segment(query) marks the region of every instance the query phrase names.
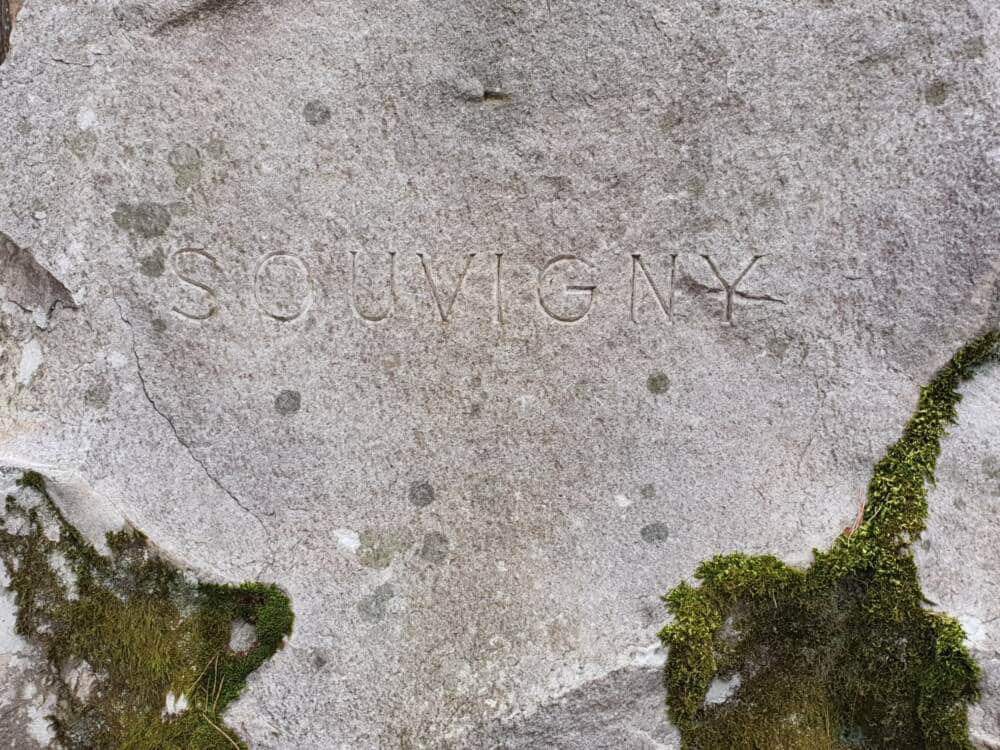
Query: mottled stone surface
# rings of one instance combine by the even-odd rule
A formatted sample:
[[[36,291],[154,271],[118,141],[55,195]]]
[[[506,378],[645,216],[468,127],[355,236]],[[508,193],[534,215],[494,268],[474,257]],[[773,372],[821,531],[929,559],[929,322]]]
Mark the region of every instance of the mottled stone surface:
[[[1000,13],[994,3],[863,1],[546,2],[104,2],[26,4],[0,75],[0,229],[15,245],[0,269],[0,465],[33,467],[60,479],[56,495],[91,539],[126,518],[173,559],[218,580],[274,580],[289,591],[299,620],[289,646],[258,672],[230,718],[254,748],[672,747],[653,645],[666,617],[659,596],[717,551],[771,552],[800,563],[851,524],[872,465],[912,412],[918,388],[959,344],[1000,319],[997,193],[1000,182]],[[976,648],[987,665],[998,656],[987,621],[998,604],[992,553],[980,549],[998,530],[985,485],[960,496],[981,518],[961,558],[932,532],[923,562],[944,608],[984,623]],[[971,477],[985,460],[955,438],[941,468]],[[974,425],[990,421],[993,378],[961,413]],[[988,690],[976,730],[995,738],[998,706]],[[28,297],[10,279],[36,278]]]

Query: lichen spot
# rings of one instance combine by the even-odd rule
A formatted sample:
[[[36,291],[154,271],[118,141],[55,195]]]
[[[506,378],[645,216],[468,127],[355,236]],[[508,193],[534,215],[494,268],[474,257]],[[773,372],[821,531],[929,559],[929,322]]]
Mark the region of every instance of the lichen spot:
[[[278,413],[285,416],[289,416],[298,412],[301,407],[301,394],[295,390],[286,389],[281,391],[277,396],[275,400],[275,408]]]
[[[139,264],[141,273],[149,278],[157,278],[161,276],[165,269],[165,263],[161,254],[154,254],[141,259]]]
[[[106,407],[110,401],[112,390],[110,384],[102,380],[87,388],[84,394],[84,401],[87,405],[97,409],[102,409]]]
[[[146,239],[163,236],[171,224],[171,214],[166,206],[151,202],[141,202],[133,204],[121,202],[116,207],[112,214],[112,219],[117,226],[131,234]]]
[[[683,116],[680,112],[674,111],[668,111],[660,117],[660,127],[663,133],[669,134],[672,131],[679,126],[683,124],[684,120]]]
[[[940,106],[944,104],[947,98],[948,92],[947,84],[943,81],[939,79],[930,83],[924,90],[924,98],[927,104],[934,106]]]
[[[187,143],[176,146],[168,155],[167,160],[176,175],[175,183],[178,187],[185,188],[197,184],[201,178],[201,168],[202,162],[201,155],[196,147]]]
[[[669,530],[667,524],[662,522],[655,522],[647,524],[641,528],[640,535],[643,540],[648,543],[661,543],[666,541],[669,536]]]
[[[332,113],[329,107],[319,100],[311,100],[303,107],[303,114],[306,120],[310,125],[317,126],[323,125],[330,121]]]
[[[447,537],[443,533],[434,531],[425,535],[420,552],[420,557],[425,561],[432,564],[438,564],[444,562],[447,557],[450,543]]]
[[[965,41],[963,45],[963,54],[968,59],[978,59],[984,57],[986,49],[985,41],[983,35],[979,35]]]
[[[427,481],[419,481],[410,485],[409,492],[409,500],[414,506],[422,508],[430,505],[435,500],[435,492],[433,486]]]
[[[655,395],[660,395],[664,394],[669,390],[670,384],[670,379],[665,373],[658,371],[651,374],[647,380],[647,388],[649,392]]]
[[[396,593],[392,584],[384,583],[375,588],[373,592],[361,600],[357,606],[359,612],[362,618],[371,622],[376,622],[384,619],[388,613],[389,606]]]

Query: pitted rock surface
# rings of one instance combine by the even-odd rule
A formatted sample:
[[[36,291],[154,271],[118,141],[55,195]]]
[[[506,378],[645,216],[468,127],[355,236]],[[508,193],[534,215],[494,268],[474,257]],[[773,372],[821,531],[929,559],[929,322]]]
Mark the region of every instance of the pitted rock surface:
[[[712,554],[740,550],[804,563],[852,523],[872,466],[912,412],[918,389],[964,340],[999,322],[1000,10],[992,3],[867,1],[497,2],[52,2],[22,8],[0,74],[0,229],[18,251],[0,250],[0,464],[58,476],[67,514],[96,545],[115,519],[127,519],[172,559],[219,581],[275,581],[288,591],[298,619],[289,645],[255,674],[229,719],[253,748],[674,747],[653,645],[666,617],[660,597]],[[950,479],[934,494],[924,573],[948,608],[984,624],[975,646],[994,683],[995,564],[985,546],[998,530],[988,490],[996,379],[983,377],[960,413],[976,446],[951,451],[940,466],[968,482],[965,550],[936,535]],[[995,743],[998,691],[987,689],[976,730]]]

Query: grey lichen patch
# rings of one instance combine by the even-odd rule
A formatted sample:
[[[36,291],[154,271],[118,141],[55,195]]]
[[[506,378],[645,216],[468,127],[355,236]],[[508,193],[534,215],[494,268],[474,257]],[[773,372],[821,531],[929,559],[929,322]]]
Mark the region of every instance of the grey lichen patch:
[[[187,216],[191,213],[191,207],[183,201],[173,201],[165,205],[172,218],[179,218]]]
[[[968,39],[963,43],[962,52],[965,57],[971,60],[977,60],[985,56],[986,48],[986,44],[983,35],[979,35]]]
[[[88,387],[84,393],[84,401],[87,405],[96,409],[102,409],[106,408],[110,401],[112,391],[111,386],[107,381],[102,380]]]
[[[1000,482],[1000,457],[996,456],[988,456],[982,459],[982,469],[984,474],[990,479],[994,481]]]
[[[432,564],[439,564],[445,561],[448,555],[450,544],[448,537],[443,533],[434,531],[427,533],[424,537],[419,554],[421,559]]]
[[[665,522],[654,522],[644,525],[640,530],[640,535],[643,540],[648,543],[661,543],[667,541],[669,537],[669,528]]]
[[[409,499],[412,504],[420,509],[428,506],[435,501],[435,490],[429,481],[419,481],[411,484],[408,493]]]
[[[927,104],[934,106],[940,106],[944,104],[948,95],[948,87],[945,81],[938,79],[928,84],[924,90],[924,98]]]
[[[414,544],[413,534],[406,527],[396,529],[366,529],[359,535],[358,561],[365,567],[377,569],[383,569],[389,566],[395,556],[408,549]]]
[[[767,190],[754,192],[751,197],[751,203],[754,208],[760,210],[773,208],[778,205],[778,200],[773,191]]]
[[[658,371],[651,374],[647,380],[646,386],[650,393],[657,395],[666,394],[670,387],[670,379],[665,373]]]
[[[707,182],[704,178],[698,177],[693,177],[686,183],[686,188],[691,197],[697,200],[699,200],[705,196],[707,186]]]
[[[321,670],[325,668],[328,662],[327,658],[323,652],[317,649],[313,655],[311,661],[313,667],[317,670]]]
[[[98,143],[98,139],[96,133],[90,130],[80,132],[76,132],[66,138],[66,146],[78,159],[85,160],[95,155]]]
[[[376,587],[372,593],[362,599],[357,606],[359,612],[364,619],[374,622],[382,621],[387,616],[389,604],[396,594],[395,589],[391,583],[385,583]]]
[[[222,719],[226,707],[240,695],[247,677],[282,647],[294,621],[288,599],[274,586],[250,582],[237,587],[200,583],[159,557],[138,531],[125,530],[107,535],[110,556],[102,556],[67,522],[53,502],[40,475],[28,471],[20,481],[20,491],[7,497],[0,523],[0,556],[16,605],[16,632],[42,650],[58,694],[48,718],[59,745],[67,750],[92,750],[96,748],[161,748],[165,750],[229,750],[246,747]],[[237,620],[254,627],[254,640],[238,652],[230,648]]]
[[[679,111],[669,111],[660,117],[660,127],[663,132],[668,134],[684,123],[684,117]]]
[[[204,150],[210,157],[218,159],[222,157],[226,152],[226,141],[217,136],[212,136],[209,140],[204,143]]]
[[[320,100],[312,100],[307,102],[303,109],[303,115],[305,119],[310,125],[317,126],[323,125],[331,121],[332,113],[331,109]]]
[[[144,275],[150,278],[158,278],[165,272],[165,260],[162,254],[158,252],[144,257],[139,262],[140,271]]]
[[[275,397],[275,408],[278,413],[285,416],[290,416],[298,412],[301,408],[301,395],[299,391],[288,389],[284,389]]]
[[[117,226],[132,235],[147,239],[163,236],[171,224],[172,216],[168,206],[152,202],[146,202],[130,203],[122,202],[117,205],[112,214],[112,219]]]
[[[197,148],[189,144],[180,144],[170,151],[167,160],[176,175],[175,184],[181,188],[187,188],[198,184],[202,177],[201,171],[202,161],[200,153]]]
[[[765,346],[768,355],[779,361],[783,360],[790,345],[789,339],[779,336],[772,336],[767,339]]]

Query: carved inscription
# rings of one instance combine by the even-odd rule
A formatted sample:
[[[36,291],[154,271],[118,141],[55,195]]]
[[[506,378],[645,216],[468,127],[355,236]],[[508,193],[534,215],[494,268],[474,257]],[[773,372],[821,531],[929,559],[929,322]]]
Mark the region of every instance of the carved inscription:
[[[727,263],[726,270],[712,254],[661,254],[651,261],[638,252],[627,256],[625,278],[609,279],[607,268],[602,269],[586,258],[572,254],[557,254],[540,265],[532,292],[541,315],[555,323],[568,326],[584,322],[627,285],[628,321],[639,326],[641,322],[674,324],[679,279],[685,278],[701,294],[721,295],[720,321],[732,325],[736,319],[736,299],[785,304],[784,300],[765,292],[748,290],[750,275],[767,256],[758,253],[742,264]],[[509,317],[505,301],[512,275],[523,280],[523,274],[509,274],[504,252],[497,252],[485,263],[478,253],[469,252],[459,259],[434,259],[420,251],[412,253],[419,282],[410,274],[412,293],[419,295],[421,288],[437,322],[448,325],[460,309],[466,314],[474,303],[482,306],[484,296],[469,288],[471,276],[477,276],[479,286],[492,285],[492,311],[487,315],[500,325]],[[293,252],[277,251],[263,256],[254,268],[251,283],[252,299],[261,314],[283,324],[299,320],[311,309],[315,298],[314,277],[307,262]],[[396,316],[400,299],[399,278],[401,267],[407,258],[392,251],[383,255],[351,252],[346,302],[356,319],[366,324],[381,324]],[[220,308],[217,284],[226,276],[218,260],[203,248],[185,248],[172,253],[169,266],[182,287],[171,309],[178,317],[197,322],[211,318]],[[701,266],[701,278],[712,278],[719,286],[692,281],[692,264]]]
[[[265,314],[279,321],[286,322],[297,320],[308,311],[312,300],[312,290],[309,272],[304,262],[297,256],[288,252],[275,252],[266,256],[259,264],[254,275],[253,292],[258,308]]]
[[[496,259],[496,269],[495,284],[494,288],[495,292],[494,296],[495,304],[495,321],[499,324],[503,324],[502,288],[502,271],[501,266],[503,255],[502,252],[495,253]]]
[[[725,308],[725,320],[732,323],[733,313],[733,298],[738,286],[753,267],[762,256],[758,255],[753,256],[750,262],[739,274],[735,280],[731,283],[725,279],[715,261],[708,255],[703,255],[703,257],[709,265],[712,271],[722,285],[726,295]]]
[[[207,264],[219,271],[220,266],[214,257],[204,250],[196,248],[187,248],[175,252],[170,259],[172,269],[180,281],[198,292],[200,299],[195,302],[177,303],[172,307],[172,311],[183,318],[194,321],[203,321],[214,315],[218,308],[216,294],[213,288],[209,286],[207,280],[202,280],[205,269],[198,267]]]
[[[641,271],[659,306],[666,316],[668,320],[673,321],[673,293],[677,260],[678,255],[674,254],[669,256],[671,260],[669,278],[666,298],[660,291],[642,260],[641,254],[632,254],[632,274],[631,293],[630,316],[633,323],[638,323],[637,312],[637,269]]]
[[[395,309],[396,301],[396,289],[395,274],[396,252],[389,252],[389,268],[387,286],[387,294],[388,300],[384,309],[380,312],[363,310],[358,301],[357,285],[358,253],[352,251],[350,300],[352,309],[360,319],[370,322],[379,322],[391,317]]]
[[[451,294],[443,300],[433,276],[430,264],[424,253],[417,253],[425,274],[428,286],[432,294],[442,322],[447,322],[474,258],[477,254],[473,253],[468,254],[465,265]]]
[[[538,300],[543,311],[552,319],[564,323],[573,323],[583,320],[592,309],[597,288],[596,283],[584,283],[572,281],[564,285],[561,291],[563,297],[576,297],[579,301],[575,304],[555,305],[546,289],[551,282],[551,277],[566,267],[584,268],[593,271],[593,265],[586,261],[573,255],[559,255],[547,262],[539,275],[538,286]]]

